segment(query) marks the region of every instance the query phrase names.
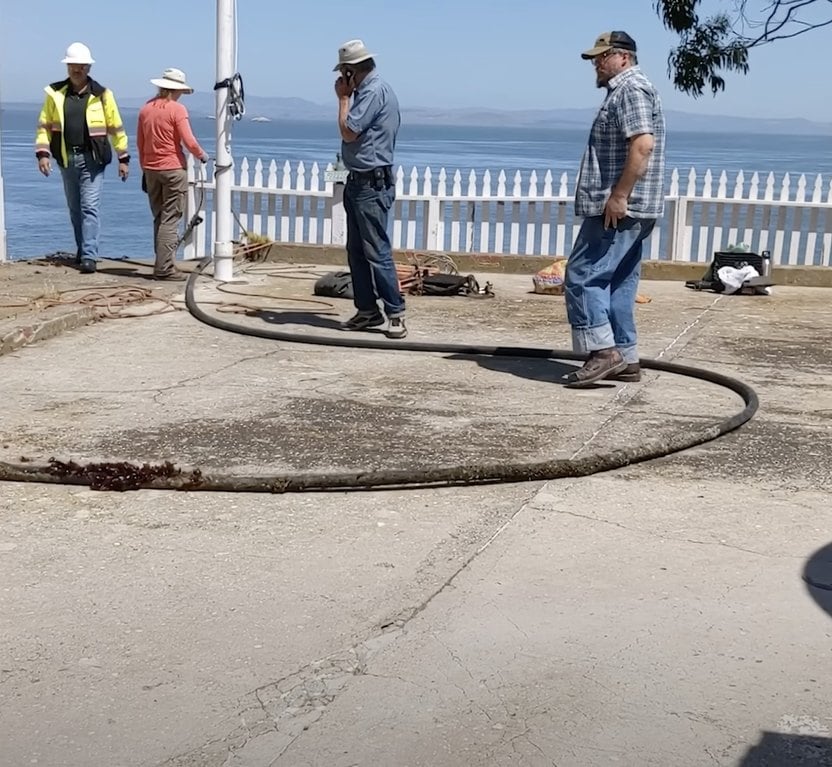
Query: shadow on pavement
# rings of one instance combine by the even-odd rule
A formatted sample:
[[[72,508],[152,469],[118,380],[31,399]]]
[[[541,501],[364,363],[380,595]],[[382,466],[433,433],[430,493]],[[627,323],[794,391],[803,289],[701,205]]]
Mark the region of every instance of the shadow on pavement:
[[[452,360],[473,362],[484,368],[497,372],[506,373],[530,380],[553,383],[563,385],[565,376],[578,369],[580,365],[570,364],[555,360],[530,358],[496,357],[485,355],[452,354],[445,358]],[[250,313],[267,323],[275,325],[301,325],[342,331],[340,320],[333,319],[314,312],[305,312],[257,310]],[[362,335],[384,335],[383,326],[354,334],[357,339]],[[599,384],[591,388],[609,388],[615,384]],[[352,334],[344,333],[344,337],[347,338]]]
[[[125,259],[105,257],[100,259],[95,273],[123,277],[147,277],[148,275],[140,273],[141,268],[147,269],[148,264]],[[80,272],[80,265],[75,255],[67,252],[57,252],[53,254],[30,260],[33,264],[41,266],[52,266],[68,268]],[[113,266],[105,265],[115,261],[120,265]],[[152,261],[149,265],[152,268]],[[148,276],[152,278],[152,274]]]
[[[564,385],[566,375],[579,369],[580,365],[566,363],[560,360],[516,357],[500,357],[485,355],[453,354],[445,358],[452,360],[474,362],[484,368],[497,372],[506,373],[530,380]],[[248,315],[260,318],[266,323],[276,325],[301,325],[342,331],[340,320],[333,319],[312,311],[305,312],[285,311],[253,310]],[[362,335],[384,335],[384,327],[354,333],[357,339]],[[614,388],[616,384],[603,382],[589,388]]]
[[[750,748],[742,760],[738,762],[737,767],[832,767],[832,739],[824,737],[770,732],[764,731],[758,743]]]
[[[447,359],[474,362],[481,367],[497,372],[506,373],[530,380],[563,385],[565,376],[574,371],[579,369],[580,365],[566,363],[558,360],[530,358],[498,357],[474,355],[457,354],[448,356]],[[599,386],[608,387],[614,384],[604,384]]]
[[[803,578],[807,585],[807,589],[810,595],[815,601],[828,615],[832,616],[832,542],[813,553],[806,563],[803,573]]]
[[[249,313],[269,324],[278,325],[305,325],[320,328],[341,330],[340,320],[326,317],[314,312],[306,311],[281,311],[255,310]],[[378,333],[383,329],[379,328]]]
[[[138,268],[110,267],[101,267],[97,269],[97,273],[116,276],[142,278],[153,279],[153,274],[143,274],[139,272]]]

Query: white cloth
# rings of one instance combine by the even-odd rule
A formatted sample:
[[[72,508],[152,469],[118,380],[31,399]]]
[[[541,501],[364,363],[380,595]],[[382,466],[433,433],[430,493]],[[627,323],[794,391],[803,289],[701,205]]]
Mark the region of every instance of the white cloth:
[[[724,293],[729,294],[737,292],[748,279],[760,276],[759,273],[753,266],[748,265],[740,269],[728,266],[723,267],[718,270],[717,275],[719,279],[725,287]]]

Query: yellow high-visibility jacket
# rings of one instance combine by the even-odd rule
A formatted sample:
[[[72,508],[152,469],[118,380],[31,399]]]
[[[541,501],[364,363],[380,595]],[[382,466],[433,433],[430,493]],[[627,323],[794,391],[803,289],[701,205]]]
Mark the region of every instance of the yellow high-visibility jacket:
[[[86,108],[86,119],[92,156],[100,165],[108,165],[112,160],[111,140],[120,162],[129,163],[128,140],[113,93],[94,80],[89,79],[90,94]],[[67,167],[67,151],[64,139],[64,107],[66,95],[70,84],[67,79],[50,84],[45,89],[46,95],[38,122],[35,143],[35,151],[38,158],[52,155],[61,167]]]

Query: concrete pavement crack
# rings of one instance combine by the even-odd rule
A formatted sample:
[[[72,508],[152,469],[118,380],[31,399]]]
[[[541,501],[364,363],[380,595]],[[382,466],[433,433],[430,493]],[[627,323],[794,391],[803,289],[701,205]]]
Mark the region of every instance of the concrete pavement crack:
[[[160,404],[158,398],[168,391],[186,386],[192,383],[197,382],[226,371],[247,362],[265,359],[271,356],[278,354],[280,350],[273,350],[259,354],[246,356],[215,369],[196,375],[187,377],[167,386],[153,389],[155,392],[153,399],[154,403]]]
[[[619,693],[615,690],[599,681],[590,674],[595,671],[600,663],[596,662],[588,672],[582,673],[580,677],[594,684],[612,696],[617,696]],[[585,713],[579,709],[575,709],[584,716],[589,719]]]
[[[615,408],[611,414],[597,427],[577,450],[571,455],[571,459],[575,459],[589,447],[601,433],[605,431],[611,423],[617,419],[625,412],[627,405],[640,392],[638,387],[632,388],[626,385],[620,388],[607,406]],[[718,296],[712,303],[703,309],[691,322],[687,324],[677,336],[660,351],[656,358],[661,359],[671,351],[677,344],[688,336],[705,318],[722,298],[722,296]]]
[[[266,717],[271,721],[271,718],[265,704],[260,696],[260,690],[254,690],[254,696],[261,710]],[[276,730],[277,728],[272,721],[272,729]]]
[[[689,334],[696,326],[700,324],[705,317],[714,311],[718,303],[722,300],[724,296],[719,295],[697,315],[695,319],[684,328],[659,354],[657,358],[660,359],[667,353],[673,349],[673,347]]]
[[[649,530],[630,527],[615,521],[570,511],[564,510],[546,509],[538,507],[533,507],[539,511],[547,511],[562,516],[568,516],[614,527],[628,532],[662,540],[706,546],[718,546],[769,559],[795,559],[802,560],[804,557],[778,554],[771,554],[720,541],[710,541],[666,535]]]
[[[294,744],[301,735],[303,730],[296,735],[290,739],[290,740],[280,751],[275,757],[275,758],[268,763],[268,767],[275,767],[279,761],[285,754]]]
[[[529,639],[527,632],[522,629],[514,620],[492,600],[488,600],[484,605],[492,608],[527,640]]]
[[[744,589],[749,587],[758,578],[759,574],[755,573],[745,583],[728,585],[727,587],[718,600],[724,601],[730,593],[738,589]]]
[[[438,642],[448,654],[452,660],[461,670],[465,672],[474,684],[481,684],[490,693],[499,699],[498,695],[494,693],[484,680],[477,680],[472,674],[459,657],[454,653],[452,649],[441,640],[437,635],[433,634],[433,638]],[[481,705],[462,687],[452,680],[447,680],[467,699],[468,703],[476,707],[490,723],[495,722],[489,711]],[[504,708],[506,707],[502,700],[500,700]],[[508,712],[506,708],[506,715],[508,716]]]
[[[425,690],[425,687],[411,680],[409,680],[397,675],[388,675],[366,672],[361,676],[383,680],[393,680],[401,682],[404,684],[412,686],[420,690]]]
[[[538,745],[528,736],[532,728],[527,727],[523,731],[511,737],[509,741],[513,751],[520,757],[520,765],[526,761],[526,756],[519,751],[517,747],[517,741],[522,739],[538,752],[548,763],[550,767],[557,767],[556,763],[550,759],[540,746]]]
[[[469,669],[464,664],[459,656],[455,654],[451,648],[447,645],[435,634],[433,634],[433,638],[442,646],[456,665],[467,674],[467,675],[476,685],[479,681],[474,677]]]
[[[456,569],[417,605],[407,610],[394,621],[387,621],[382,628],[363,641],[351,647],[307,664],[294,672],[255,688],[240,699],[255,695],[260,706],[270,714],[278,731],[282,731],[279,724],[280,717],[290,720],[309,712],[309,705],[304,705],[303,694],[295,701],[291,694],[308,683],[331,682],[332,688],[329,695],[318,701],[320,705],[313,719],[298,732],[294,734],[268,767],[275,767],[296,741],[310,726],[322,716],[325,709],[335,698],[352,677],[366,675],[368,661],[390,643],[395,642],[402,635],[407,624],[422,612],[460,576],[500,535],[517,516],[529,507],[531,501],[536,495],[542,483],[535,483],[528,496],[485,542],[467,556]],[[176,767],[191,755],[198,754],[210,745],[225,742],[233,736],[233,730],[230,735],[213,739],[189,752],[162,763],[161,767]],[[277,715],[269,710],[269,706],[259,695],[268,690],[280,692],[279,701],[275,701],[281,710]],[[476,682],[470,671],[466,670],[470,678]],[[295,684],[283,689],[293,679]],[[466,691],[460,688],[460,692],[467,696]],[[242,711],[248,710],[244,705]],[[490,718],[484,710],[485,717]],[[395,629],[389,630],[395,624]]]

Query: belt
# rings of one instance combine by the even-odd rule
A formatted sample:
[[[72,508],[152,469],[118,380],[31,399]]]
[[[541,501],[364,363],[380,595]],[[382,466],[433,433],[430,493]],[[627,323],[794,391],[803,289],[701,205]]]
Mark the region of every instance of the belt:
[[[374,183],[380,180],[390,183],[393,181],[392,169],[391,165],[377,167],[368,171],[350,171],[349,176],[350,180]]]

